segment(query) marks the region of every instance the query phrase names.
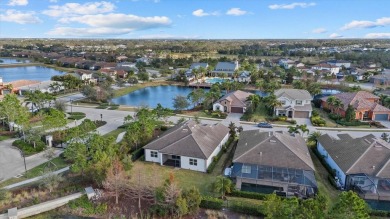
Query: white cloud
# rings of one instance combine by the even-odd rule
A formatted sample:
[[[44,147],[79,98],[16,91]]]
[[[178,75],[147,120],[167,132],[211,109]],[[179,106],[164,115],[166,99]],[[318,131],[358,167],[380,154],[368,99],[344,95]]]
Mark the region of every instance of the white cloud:
[[[342,30],[346,30],[360,28],[371,28],[390,25],[390,17],[384,17],[377,19],[374,21],[361,21],[355,20],[349,23],[344,25],[341,29]]]
[[[192,12],[193,15],[198,17],[209,16],[215,16],[219,15],[219,12],[218,11],[210,12],[206,12],[202,9],[199,9]]]
[[[10,6],[26,6],[28,4],[28,0],[10,0],[8,4]]]
[[[8,10],[4,13],[6,14],[0,14],[0,20],[6,22],[12,22],[20,24],[30,24],[39,23],[43,22],[34,14],[36,13],[32,11],[30,12],[23,12],[15,10]]]
[[[111,13],[109,14],[87,15],[73,17],[69,17],[61,18],[59,21],[63,23],[79,23],[87,25],[88,27],[79,28],[69,27],[58,27],[48,32],[47,34],[57,36],[87,37],[94,36],[107,36],[127,34],[138,30],[142,30],[155,28],[164,27],[171,25],[171,20],[167,17],[162,16],[146,17],[142,17],[134,15],[122,14],[117,14]]]
[[[239,16],[247,14],[249,12],[239,9],[241,8],[233,8],[229,9],[226,13],[228,15]]]
[[[268,7],[273,10],[280,9],[293,9],[297,7],[305,8],[314,6],[317,4],[313,2],[310,3],[296,2],[295,3],[287,4],[277,4],[269,5]]]
[[[83,4],[75,3],[67,3],[63,5],[59,5],[49,6],[49,10],[47,10],[43,11],[43,14],[53,17],[62,17],[71,16],[84,15],[95,14],[112,12],[115,8],[115,5],[109,2],[102,1],[100,2],[88,2]]]
[[[76,22],[80,23],[85,24],[92,27],[105,27],[120,28],[143,29],[147,29],[151,28],[168,26],[171,24],[171,20],[167,17],[163,16],[143,17],[138,16],[129,14],[121,14],[111,13],[109,14],[85,15],[81,16],[60,18],[59,22],[64,23],[71,23]]]
[[[332,39],[339,38],[343,37],[343,36],[337,33],[333,33],[329,35],[329,38],[334,38]]]
[[[369,33],[365,35],[365,38],[390,38],[390,33]]]
[[[314,29],[313,28],[312,33],[320,34],[321,33],[325,33],[328,31],[324,28],[316,28],[318,29]]]

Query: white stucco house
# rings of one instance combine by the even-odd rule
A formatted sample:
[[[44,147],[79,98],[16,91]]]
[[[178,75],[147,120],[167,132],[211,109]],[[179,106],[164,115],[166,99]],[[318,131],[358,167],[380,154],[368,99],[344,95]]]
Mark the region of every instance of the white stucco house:
[[[333,65],[338,67],[340,68],[344,66],[346,68],[350,68],[351,66],[351,62],[343,60],[331,60],[327,61],[327,64]]]
[[[294,66],[295,62],[292,60],[284,58],[283,58],[279,60],[278,64],[285,69],[289,69]]]
[[[227,113],[245,113],[247,109],[250,105],[250,102],[246,99],[251,95],[253,95],[253,93],[246,92],[244,91],[238,90],[229,93],[225,95],[214,103],[213,104],[213,111],[219,111]]]
[[[179,124],[170,129],[161,136],[144,146],[145,154],[145,160],[151,162],[159,163],[161,165],[172,166],[180,168],[203,172],[207,172],[207,169],[212,162],[214,157],[219,153],[223,146],[227,141],[229,137],[229,128],[228,128],[220,123],[211,125],[209,124],[198,124],[190,119],[189,121]]]
[[[320,64],[312,66],[311,68],[312,70],[316,70],[323,71],[323,70],[328,71],[331,73],[329,74],[335,75],[340,72],[340,67],[326,63],[320,63]]]
[[[390,145],[389,143],[377,138],[371,134],[357,138],[353,138],[348,134],[337,134],[337,136],[333,136],[326,134],[319,137],[317,143],[317,147],[318,153],[322,156],[324,160],[334,172],[336,182],[343,189],[356,191],[363,199],[390,200]]]
[[[310,118],[312,113],[311,101],[313,98],[307,90],[297,89],[280,89],[275,91],[275,95],[280,102],[281,102],[281,106],[275,108],[275,116],[286,116],[289,118]]]

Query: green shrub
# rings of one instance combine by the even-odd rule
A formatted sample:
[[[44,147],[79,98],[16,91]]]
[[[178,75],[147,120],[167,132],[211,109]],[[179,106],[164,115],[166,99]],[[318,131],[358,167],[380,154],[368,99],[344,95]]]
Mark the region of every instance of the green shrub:
[[[115,110],[119,109],[119,106],[112,106],[107,109],[109,110]]]
[[[286,121],[287,120],[287,116],[281,116],[277,117],[278,121]]]
[[[168,215],[169,211],[169,210],[166,206],[155,204],[150,207],[149,208],[149,213],[150,213],[155,216],[162,217],[166,217]]]
[[[24,142],[23,140],[15,140],[12,144],[12,146],[14,146],[18,148],[24,152],[25,156],[28,156],[33,154],[38,153],[44,150],[46,147],[45,143],[43,141],[39,141],[35,143],[35,149],[33,143]]]
[[[220,152],[215,156],[213,157],[212,162],[207,169],[207,173],[212,173],[217,163],[220,159],[224,152],[226,152],[230,145],[234,139],[231,136],[222,148]]]
[[[330,113],[328,115],[330,119],[337,121],[338,120],[342,119],[342,116],[336,114]]]
[[[71,209],[76,210],[74,209],[82,208],[83,210],[83,214],[90,215],[100,215],[105,213],[107,209],[107,204],[95,204],[88,200],[87,195],[83,195],[83,196],[77,199],[70,201],[69,201],[68,205]]]
[[[326,162],[324,158],[318,151],[316,147],[313,147],[312,149],[314,153],[320,161],[322,164],[327,170],[329,174],[331,174],[332,177],[335,177],[336,176],[336,172],[334,168],[333,170]]]
[[[144,149],[142,148],[140,148],[131,153],[131,157],[132,161],[136,161],[137,160],[142,156],[144,155]]]
[[[366,122],[362,122],[358,120],[353,120],[355,121],[348,122],[343,119],[339,120],[337,120],[336,123],[344,126],[357,126],[364,125],[368,125],[370,124]]]
[[[261,200],[266,200],[264,199],[268,196],[265,194],[254,192],[250,192],[237,190],[233,190],[229,195],[235,197],[240,197],[252,199]]]
[[[297,121],[292,119],[293,120],[288,120],[286,121],[294,125],[297,124]]]
[[[319,112],[317,110],[313,110],[312,112],[312,116],[315,117],[319,116]]]
[[[371,210],[370,213],[371,216],[386,217],[390,217],[390,211],[378,210]]]
[[[109,106],[97,106],[96,109],[105,109]]]
[[[244,202],[236,201],[233,201],[229,202],[229,209],[235,212],[247,214],[257,216],[265,216],[263,212],[264,211],[262,206],[260,205],[255,205]]]
[[[168,128],[167,126],[161,126],[160,129],[161,131],[165,131],[169,129]]]
[[[330,173],[328,176],[328,180],[333,187],[337,189],[338,189],[337,183],[336,182],[334,178]]]
[[[312,124],[314,125],[312,126],[319,126],[321,127],[326,125],[326,121],[319,116],[312,116],[310,119]]]
[[[199,207],[207,209],[214,209],[218,210],[222,209],[223,204],[223,200],[216,198],[208,196],[203,196],[200,204]]]

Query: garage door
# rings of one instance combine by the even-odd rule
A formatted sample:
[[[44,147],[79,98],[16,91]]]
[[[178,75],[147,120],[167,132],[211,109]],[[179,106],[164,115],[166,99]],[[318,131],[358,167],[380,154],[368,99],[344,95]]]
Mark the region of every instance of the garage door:
[[[231,113],[243,113],[243,108],[239,107],[231,107]]]
[[[385,119],[387,122],[388,118],[388,114],[375,114],[375,116],[374,120],[384,121]]]
[[[295,111],[294,114],[294,118],[309,118],[309,112],[307,111]]]

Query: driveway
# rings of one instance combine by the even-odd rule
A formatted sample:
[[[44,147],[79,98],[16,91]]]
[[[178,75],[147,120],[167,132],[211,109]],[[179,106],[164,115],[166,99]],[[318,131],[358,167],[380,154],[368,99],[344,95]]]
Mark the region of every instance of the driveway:
[[[18,175],[24,173],[25,169],[23,158],[20,153],[18,149],[12,147],[12,142],[17,139],[9,139],[0,142],[0,181],[8,179]],[[27,157],[26,158],[26,162],[27,170],[31,169],[47,161],[44,157],[44,152]],[[62,153],[62,150],[56,148],[55,154],[57,156]]]
[[[236,124],[236,126],[240,126],[240,118],[241,118],[243,114],[239,113],[229,113],[227,117],[227,118],[224,119],[221,123],[227,126],[232,122]]]

